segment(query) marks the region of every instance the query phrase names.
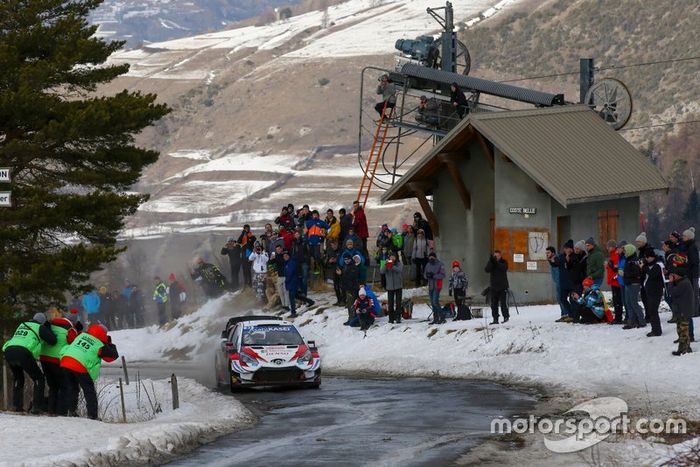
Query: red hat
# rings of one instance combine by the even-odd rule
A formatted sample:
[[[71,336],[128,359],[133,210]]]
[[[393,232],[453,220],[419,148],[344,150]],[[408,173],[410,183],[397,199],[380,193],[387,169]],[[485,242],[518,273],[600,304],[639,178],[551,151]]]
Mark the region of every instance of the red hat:
[[[70,310],[70,314],[78,314],[78,312],[77,308],[71,308]]]
[[[168,275],[168,280],[172,282],[176,281],[176,275],[175,277],[174,273],[170,273],[169,277]]]
[[[583,287],[591,287],[594,283],[593,279],[589,277],[588,277],[584,279],[582,283]]]
[[[98,339],[103,343],[107,343],[107,331],[106,327],[100,324],[92,324],[88,329],[88,334]]]
[[[453,268],[456,267],[461,267],[461,265],[459,261],[456,260],[452,262],[452,266]]]

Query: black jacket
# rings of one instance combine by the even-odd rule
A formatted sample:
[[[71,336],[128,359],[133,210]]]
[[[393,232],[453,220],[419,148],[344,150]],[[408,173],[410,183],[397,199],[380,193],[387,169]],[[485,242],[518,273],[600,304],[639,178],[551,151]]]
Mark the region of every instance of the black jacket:
[[[642,280],[642,271],[638,263],[638,258],[636,254],[626,258],[626,260],[623,272],[624,276],[624,281],[625,285],[641,284]]]
[[[221,255],[227,255],[231,264],[232,268],[234,268],[240,265],[242,260],[241,255],[241,248],[240,244],[235,244],[234,246],[228,247],[224,246],[221,250]]]
[[[431,227],[429,223],[424,219],[420,219],[416,221],[414,226],[415,230],[416,236],[419,229],[425,230],[424,231],[426,240],[433,240],[433,235]]]
[[[582,292],[582,283],[586,276],[587,263],[585,254],[578,254],[574,252],[568,258],[564,257],[564,267],[572,290]]]
[[[508,267],[507,261],[502,258],[498,260],[493,256],[491,256],[485,268],[485,272],[490,273],[490,288],[494,291],[500,291],[507,290],[509,287],[507,275]]]
[[[302,264],[309,263],[311,255],[309,246],[308,242],[304,239],[294,239],[291,246],[290,251],[290,256],[296,260],[297,264],[297,268],[300,269]]]
[[[684,249],[688,259],[688,278],[692,281],[693,279],[697,280],[700,275],[700,258],[697,246],[695,239],[684,242]]]
[[[646,292],[647,299],[658,300],[660,301],[663,296],[664,288],[664,282],[662,268],[657,262],[651,264],[647,263],[643,265],[643,286]]]
[[[347,236],[350,229],[352,229],[353,222],[352,215],[347,214],[339,219],[340,225],[340,239],[342,243]],[[341,245],[344,246],[344,243]]]
[[[341,285],[344,290],[353,294],[357,294],[359,287],[359,268],[352,262],[348,263],[350,264],[346,264],[342,270],[341,279]]]
[[[674,316],[681,316],[687,319],[691,319],[694,315],[693,304],[694,306],[693,294],[694,292],[690,281],[687,277],[675,282],[671,282],[670,285],[671,307]]]

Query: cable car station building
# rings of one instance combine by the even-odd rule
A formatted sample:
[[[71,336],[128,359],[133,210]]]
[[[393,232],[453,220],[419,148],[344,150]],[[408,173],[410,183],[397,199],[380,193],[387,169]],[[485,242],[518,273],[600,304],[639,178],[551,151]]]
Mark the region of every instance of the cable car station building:
[[[447,265],[454,259],[461,261],[469,279],[470,294],[478,295],[488,284],[489,277],[483,270],[493,249],[500,249],[509,265],[509,283],[518,303],[536,303],[554,301],[550,268],[545,258],[545,248],[551,244],[559,250],[569,237],[576,241],[593,237],[604,250],[608,239],[633,241],[640,231],[640,194],[668,189],[667,184],[655,167],[639,152],[585,104],[498,112],[472,112],[466,117],[382,195],[382,202],[416,197],[434,231],[438,257]]]

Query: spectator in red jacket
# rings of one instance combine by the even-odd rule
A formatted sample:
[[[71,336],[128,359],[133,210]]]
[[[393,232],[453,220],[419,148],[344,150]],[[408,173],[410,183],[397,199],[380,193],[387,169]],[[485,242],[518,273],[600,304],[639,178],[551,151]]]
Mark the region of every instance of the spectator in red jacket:
[[[353,230],[358,235],[362,242],[362,250],[365,258],[369,257],[367,249],[367,240],[369,236],[369,233],[367,221],[362,205],[357,201],[353,201]]]
[[[611,289],[614,311],[614,320],[610,324],[623,324],[623,298],[622,291],[617,272],[619,267],[620,257],[617,250],[618,246],[616,240],[609,240],[606,245],[609,256],[605,263],[607,275],[607,282]]]

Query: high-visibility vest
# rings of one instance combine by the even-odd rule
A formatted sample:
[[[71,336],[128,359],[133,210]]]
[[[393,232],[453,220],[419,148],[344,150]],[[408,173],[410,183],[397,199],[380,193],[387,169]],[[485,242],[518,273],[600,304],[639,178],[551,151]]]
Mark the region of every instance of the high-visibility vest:
[[[4,344],[2,350],[5,351],[7,347],[13,346],[17,346],[25,348],[30,351],[35,359],[39,357],[42,342],[39,336],[40,324],[31,321],[21,323],[17,328],[12,338]]]
[[[68,330],[60,326],[51,325],[52,330],[56,336],[57,340],[56,344],[51,345],[44,341],[42,341],[40,355],[43,356],[51,357],[57,360],[60,359],[60,353],[63,348],[68,345],[67,340]]]
[[[104,347],[104,343],[92,335],[85,333],[81,333],[71,344],[64,347],[60,354],[62,358],[66,357],[70,357],[77,361],[87,369],[88,373],[94,381],[99,377],[101,366],[101,359],[99,353],[101,348]]]

